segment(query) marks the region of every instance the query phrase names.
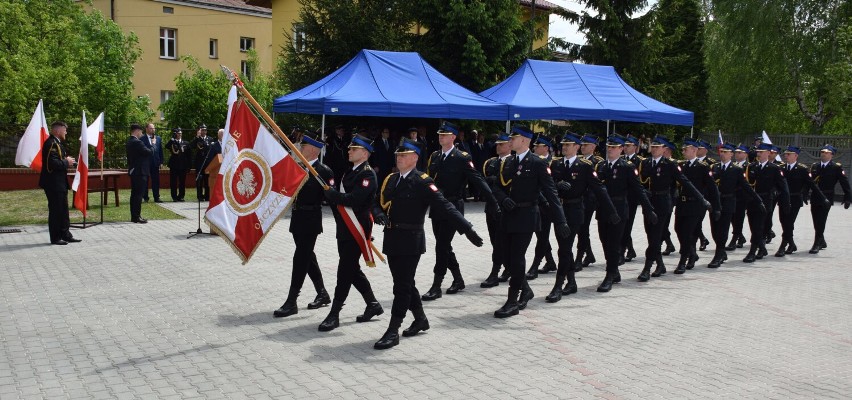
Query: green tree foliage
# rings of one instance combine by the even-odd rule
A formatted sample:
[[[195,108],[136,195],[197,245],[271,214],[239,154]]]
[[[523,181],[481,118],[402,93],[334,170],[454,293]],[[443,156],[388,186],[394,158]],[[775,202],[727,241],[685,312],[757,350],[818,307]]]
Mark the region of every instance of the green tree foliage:
[[[190,56],[186,56],[181,59],[186,65],[186,69],[175,78],[176,89],[172,97],[160,106],[169,125],[189,129],[193,129],[200,124],[206,124],[211,129],[224,127],[227,114],[227,97],[230,86],[226,75],[221,71],[211,71],[200,66],[197,60]]]
[[[28,121],[39,98],[43,99],[48,119],[79,120],[83,108],[94,114],[105,111],[108,125],[125,125],[136,117],[151,114],[144,101],[132,98],[132,87],[133,66],[140,53],[135,35],[125,35],[117,24],[105,19],[99,11],[86,12],[80,3],[70,0],[49,1],[0,1],[0,77],[0,113],[14,122]]]
[[[709,11],[706,53],[710,86],[710,105],[713,121],[725,129],[742,132],[806,130],[815,133],[831,133],[838,130],[850,130],[848,112],[851,103],[848,90],[852,77],[849,73],[849,28],[852,23],[852,2],[836,0],[783,0],[771,1],[714,0]]]

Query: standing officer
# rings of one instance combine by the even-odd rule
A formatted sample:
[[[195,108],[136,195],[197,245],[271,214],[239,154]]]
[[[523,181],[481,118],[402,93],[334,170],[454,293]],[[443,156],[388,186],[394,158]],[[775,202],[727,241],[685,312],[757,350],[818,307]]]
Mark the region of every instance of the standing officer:
[[[732,229],[731,241],[725,248],[726,251],[732,251],[738,248],[742,248],[746,240],[743,233],[743,229],[748,201],[749,200],[745,193],[741,190],[736,190],[736,207],[731,221]],[[733,149],[733,158],[732,164],[744,170],[748,164],[748,148],[741,144]]]
[[[371,156],[369,161],[377,175],[377,182],[383,182],[385,177],[390,174],[395,164],[394,157],[394,149],[397,147],[390,137],[390,128],[384,127],[381,131],[380,135],[374,143],[376,151]]]
[[[721,216],[721,208],[719,201],[718,189],[710,173],[709,166],[696,158],[698,143],[691,139],[685,139],[682,149],[685,160],[678,163],[684,174],[699,192],[702,196],[698,196],[682,191],[678,194],[678,200],[675,213],[675,229],[680,245],[680,260],[674,272],[676,274],[682,274],[688,269],[692,269],[698,259],[696,251],[696,239],[697,228],[708,209],[705,202],[710,201],[712,207],[713,221],[717,221]]]
[[[351,136],[345,133],[345,129],[343,125],[339,125],[335,126],[335,134],[326,137],[326,151],[324,157],[324,163],[330,167],[334,173],[334,178],[335,182],[341,182],[341,178],[351,165],[348,163],[347,148],[351,140]]]
[[[131,181],[130,211],[131,217],[131,222],[143,224],[147,223],[147,220],[141,217],[141,209],[142,197],[147,191],[148,176],[150,173],[150,161],[153,155],[153,151],[150,146],[146,146],[140,138],[143,136],[142,127],[136,123],[131,126],[131,134],[126,143],[126,151],[128,162],[128,171]]]
[[[607,138],[606,147],[606,158],[597,168],[598,176],[604,184],[617,213],[605,215],[599,211],[597,215],[599,235],[604,251],[606,262],[606,274],[604,279],[597,289],[598,292],[607,292],[611,290],[613,284],[622,281],[618,267],[623,253],[621,245],[624,227],[628,217],[628,203],[627,196],[629,191],[638,198],[643,208],[643,213],[651,224],[657,223],[658,219],[637,177],[638,173],[635,167],[629,162],[622,158],[624,139],[616,134]]]
[[[189,160],[188,159],[188,143],[182,140],[182,132],[181,128],[174,128],[172,131],[172,137],[166,146],[170,154],[168,165],[170,172],[170,191],[173,202],[184,202],[185,188],[186,175],[188,171]]]
[[[777,257],[783,257],[787,254],[792,254],[798,250],[793,238],[794,225],[801,207],[809,201],[809,194],[811,190],[817,199],[815,203],[822,202],[823,208],[831,205],[811,178],[811,174],[809,168],[803,164],[797,162],[800,151],[799,147],[790,145],[786,148],[783,154],[785,160],[784,173],[790,194],[790,214],[779,214],[782,230],[782,243],[775,255]]]
[[[536,232],[536,243],[533,261],[526,275],[526,280],[533,280],[537,278],[539,273],[548,273],[557,269],[555,261],[552,254],[552,247],[550,241],[550,236],[552,221],[548,211],[549,205],[543,197],[539,197],[539,203],[540,213],[542,220],[542,226],[540,230]],[[538,134],[533,147],[533,153],[543,159],[548,166],[553,159],[551,152],[553,145],[552,141],[542,133]],[[542,269],[537,268],[544,259],[546,262]]]
[[[584,208],[585,214],[584,221],[577,235],[577,251],[575,263],[575,271],[579,272],[584,268],[591,264],[597,262],[591,249],[590,236],[590,224],[597,207],[596,197],[594,193],[590,191],[586,191],[584,195]],[[580,150],[583,157],[591,162],[595,168],[599,163],[603,161],[603,158],[595,154],[596,147],[598,144],[598,137],[586,134],[581,140]]]
[[[746,181],[744,175],[744,170],[732,161],[733,153],[735,146],[729,143],[724,143],[719,150],[720,161],[711,166],[711,172],[720,193],[721,213],[719,220],[711,223],[711,232],[716,248],[714,256],[708,266],[710,268],[718,268],[727,258],[725,246],[729,232],[731,220],[738,206],[738,196],[742,193],[760,203],[760,198]]]
[[[359,263],[359,257],[370,253],[369,248],[373,226],[371,211],[377,190],[375,174],[367,162],[370,155],[374,150],[370,139],[360,135],[354,135],[348,148],[348,161],[354,166],[343,175],[339,191],[331,187],[323,192],[325,197],[332,206],[337,228],[336,233],[338,251],[340,257],[337,272],[337,283],[330,313],[320,325],[318,331],[331,331],[339,326],[339,314],[352,286],[360,292],[366,304],[366,308],[363,314],[356,317],[356,322],[367,322],[374,316],[380,315],[384,312],[373,292],[370,284]]]
[[[840,163],[832,161],[833,155],[837,152],[833,146],[826,144],[820,151],[820,161],[815,163],[811,167],[811,176],[824,196],[829,200],[830,204],[827,206],[819,206],[818,195],[815,193],[811,195],[812,204],[811,209],[815,234],[814,244],[809,252],[811,254],[816,254],[822,249],[828,248],[824,236],[825,228],[828,214],[831,206],[834,202],[836,184],[839,182],[844,194],[843,205],[845,209],[849,208],[852,201],[852,193],[850,193],[850,185],[844,169]]]
[[[541,228],[541,219],[538,204],[538,197],[541,193],[550,204],[552,217],[558,238],[567,238],[570,234],[570,229],[566,223],[549,168],[542,159],[530,153],[530,143],[534,135],[525,127],[517,126],[512,129],[511,146],[517,155],[509,157],[503,162],[493,189],[503,212],[504,241],[505,247],[504,259],[510,271],[510,286],[506,303],[493,314],[496,318],[504,318],[513,316],[526,307],[528,301],[535,297],[525,278],[525,255],[534,232]]]
[[[399,343],[399,328],[408,310],[412,311],[414,319],[410,327],[403,331],[403,336],[410,337],[430,328],[414,280],[420,257],[426,251],[424,227],[424,221],[427,208],[434,215],[443,214],[445,224],[449,224],[457,231],[463,234],[477,247],[481,247],[484,241],[473,229],[472,225],[453,204],[445,199],[429,175],[415,169],[421,150],[416,142],[403,138],[396,152],[396,165],[399,172],[391,174],[383,181],[380,197],[381,210],[375,210],[376,222],[385,226],[384,233],[383,252],[387,255],[388,263],[393,279],[393,301],[389,326],[381,339],[374,344],[374,349],[385,349],[395,346]]]
[[[586,191],[594,191],[602,215],[610,215],[608,223],[617,222],[618,215],[602,183],[599,179],[592,162],[585,158],[577,155],[582,140],[576,135],[568,133],[561,140],[562,159],[554,160],[551,164],[551,168],[565,218],[571,233],[565,237],[557,237],[559,259],[556,280],[553,288],[545,300],[552,303],[560,301],[563,295],[568,295],[578,292],[575,277],[573,246],[575,237],[585,219],[584,200]]]
[[[626,261],[628,262],[635,258],[637,255],[633,246],[632,235],[632,231],[639,202],[638,197],[631,191],[627,192],[628,204],[628,217],[625,223],[624,231],[621,244],[626,253],[622,262]],[[639,139],[634,136],[626,136],[623,148],[624,154],[623,156],[625,160],[630,162],[637,170],[644,158],[637,154],[639,146]]]
[[[751,263],[768,255],[765,245],[765,239],[764,224],[770,207],[777,192],[780,196],[779,201],[782,214],[788,214],[790,210],[790,203],[789,190],[781,168],[769,159],[770,144],[761,143],[756,150],[757,160],[749,165],[745,172],[748,181],[763,201],[750,203],[747,210],[749,223],[751,231],[751,244],[749,252],[742,262]],[[758,206],[761,202],[763,207]]]
[[[155,203],[161,203],[159,192],[160,185],[159,174],[159,170],[163,160],[163,149],[161,139],[156,133],[156,129],[153,123],[146,124],[146,133],[141,139],[144,145],[152,150],[152,155],[149,160],[149,177],[143,199],[146,203],[149,200],[147,188],[149,181]]]
[[[52,122],[50,135],[43,144],[41,155],[41,168],[39,180],[39,185],[44,191],[47,199],[49,213],[48,222],[50,242],[55,245],[66,245],[70,242],[79,242],[82,240],[74,238],[70,231],[70,224],[68,207],[67,192],[70,188],[67,173],[69,168],[75,165],[75,158],[68,156],[67,150],[62,142],[65,138],[67,133],[67,124],[62,121]]]
[[[498,286],[500,282],[504,282],[508,280],[508,267],[503,259],[504,247],[505,245],[502,241],[505,235],[502,230],[500,207],[495,204],[487,203],[485,208],[486,222],[489,234],[489,240],[492,246],[492,270],[488,277],[479,286],[483,288],[488,288]],[[509,142],[509,135],[502,133],[495,139],[495,148],[497,153],[497,157],[490,158],[483,163],[483,175],[487,182],[492,186],[497,181],[501,164],[511,155],[511,150]],[[502,265],[504,269],[505,280],[497,277]]]
[[[644,267],[637,279],[641,282],[649,281],[651,277],[658,277],[666,273],[661,251],[661,246],[664,231],[668,229],[673,209],[673,200],[672,193],[678,183],[682,194],[696,198],[701,197],[701,194],[683,173],[677,162],[665,156],[666,152],[672,150],[675,146],[666,137],[658,135],[652,141],[650,145],[650,157],[643,160],[637,170],[642,185],[647,189],[650,196],[649,200],[658,216],[658,222],[652,223],[647,218],[644,222],[648,243],[645,253],[646,258]],[[651,265],[656,262],[657,266],[654,272],[650,272]],[[705,206],[709,204],[705,202]]]
[[[196,137],[190,143],[188,147],[193,149],[195,153],[193,165],[196,170],[196,187],[197,197],[199,201],[209,201],[209,185],[208,174],[205,173],[204,169],[209,153],[210,147],[213,141],[207,134],[207,128],[205,124],[201,124],[196,131]]]
[[[482,177],[475,169],[469,153],[461,151],[453,145],[455,139],[459,132],[457,127],[450,123],[445,123],[438,131],[438,138],[441,149],[431,154],[427,167],[427,172],[446,200],[453,204],[460,213],[464,215],[464,207],[465,189],[468,182],[477,186],[480,193],[487,198],[489,203],[494,204],[496,200]],[[436,210],[429,214],[432,224],[433,232],[436,239],[435,252],[434,280],[430,289],[422,296],[422,300],[427,301],[435,300],[441,297],[441,285],[448,268],[453,275],[453,281],[446,294],[454,294],[464,289],[465,285],[458,262],[452,248],[452,239],[457,231],[445,213]]]
[[[307,309],[316,309],[331,303],[331,299],[324,286],[322,275],[314,250],[318,235],[323,232],[322,221],[322,202],[324,198],[322,185],[315,179],[309,178],[303,186],[293,203],[289,230],[292,234],[295,247],[293,255],[293,267],[290,287],[287,299],[281,307],[274,311],[274,317],[284,317],[298,313],[297,299],[306,277],[309,276],[317,293],[315,300],[307,305]],[[304,132],[301,138],[300,150],[309,163],[317,172],[322,180],[333,186],[333,171],[328,167],[317,160],[324,144],[314,133]]]

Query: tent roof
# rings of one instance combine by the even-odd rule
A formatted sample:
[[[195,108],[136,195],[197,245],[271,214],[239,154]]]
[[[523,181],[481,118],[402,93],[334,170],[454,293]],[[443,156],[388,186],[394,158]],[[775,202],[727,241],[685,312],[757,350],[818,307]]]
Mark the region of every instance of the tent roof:
[[[509,113],[512,120],[556,119],[563,120],[607,120],[656,123],[693,126],[694,117],[693,113],[664,104],[637,91],[622,80],[613,67],[549,61],[526,60],[522,66],[511,76],[502,82],[480,93],[484,97],[510,106]]]
[[[432,67],[417,53],[361,50],[355,57],[342,67],[318,81],[302,89],[275,99],[273,107],[274,112],[286,112],[312,114],[398,117],[413,117],[498,120],[508,120],[508,106],[487,99],[458,85]]]

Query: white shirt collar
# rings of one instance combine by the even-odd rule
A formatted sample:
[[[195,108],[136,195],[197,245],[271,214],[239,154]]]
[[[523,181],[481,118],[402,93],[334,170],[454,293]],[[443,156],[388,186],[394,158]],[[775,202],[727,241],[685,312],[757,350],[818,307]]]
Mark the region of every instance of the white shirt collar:
[[[577,157],[577,156],[575,153],[575,155],[568,159],[567,160],[569,164],[569,166],[574,164],[573,163],[576,161]]]
[[[662,154],[660,157],[656,158],[653,159],[653,162],[659,164],[659,163],[663,157],[662,158]]]
[[[449,150],[445,151],[442,152],[444,158],[448,157],[450,152],[452,152],[452,150],[456,147],[451,147]]]
[[[413,170],[413,169],[404,173],[400,172],[400,180],[405,179]]]
[[[312,159],[314,160],[310,160],[308,164],[311,165],[312,165],[319,159],[317,158]]]
[[[522,153],[518,154],[517,157],[519,162],[521,161],[528,155],[529,151],[530,150],[527,150]]]
[[[357,169],[360,165],[364,164],[364,162],[360,162],[362,163],[359,163],[353,166],[352,169],[353,170]]]

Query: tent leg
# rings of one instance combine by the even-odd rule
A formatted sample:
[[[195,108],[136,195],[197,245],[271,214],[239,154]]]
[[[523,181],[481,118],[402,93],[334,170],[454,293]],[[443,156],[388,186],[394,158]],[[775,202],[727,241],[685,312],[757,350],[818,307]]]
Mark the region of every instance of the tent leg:
[[[694,126],[691,126],[690,137],[691,138],[695,137],[694,136]]]
[[[505,133],[508,135],[510,135],[510,122],[508,119],[506,122]]]
[[[606,120],[607,128],[607,136],[611,135],[610,134],[610,120]]]
[[[326,139],[325,134],[325,125],[326,115],[324,114],[322,115],[321,130],[321,138],[323,143],[324,143]],[[323,161],[324,156],[325,152],[325,148],[323,148],[320,153],[320,155],[319,160],[321,164]]]

